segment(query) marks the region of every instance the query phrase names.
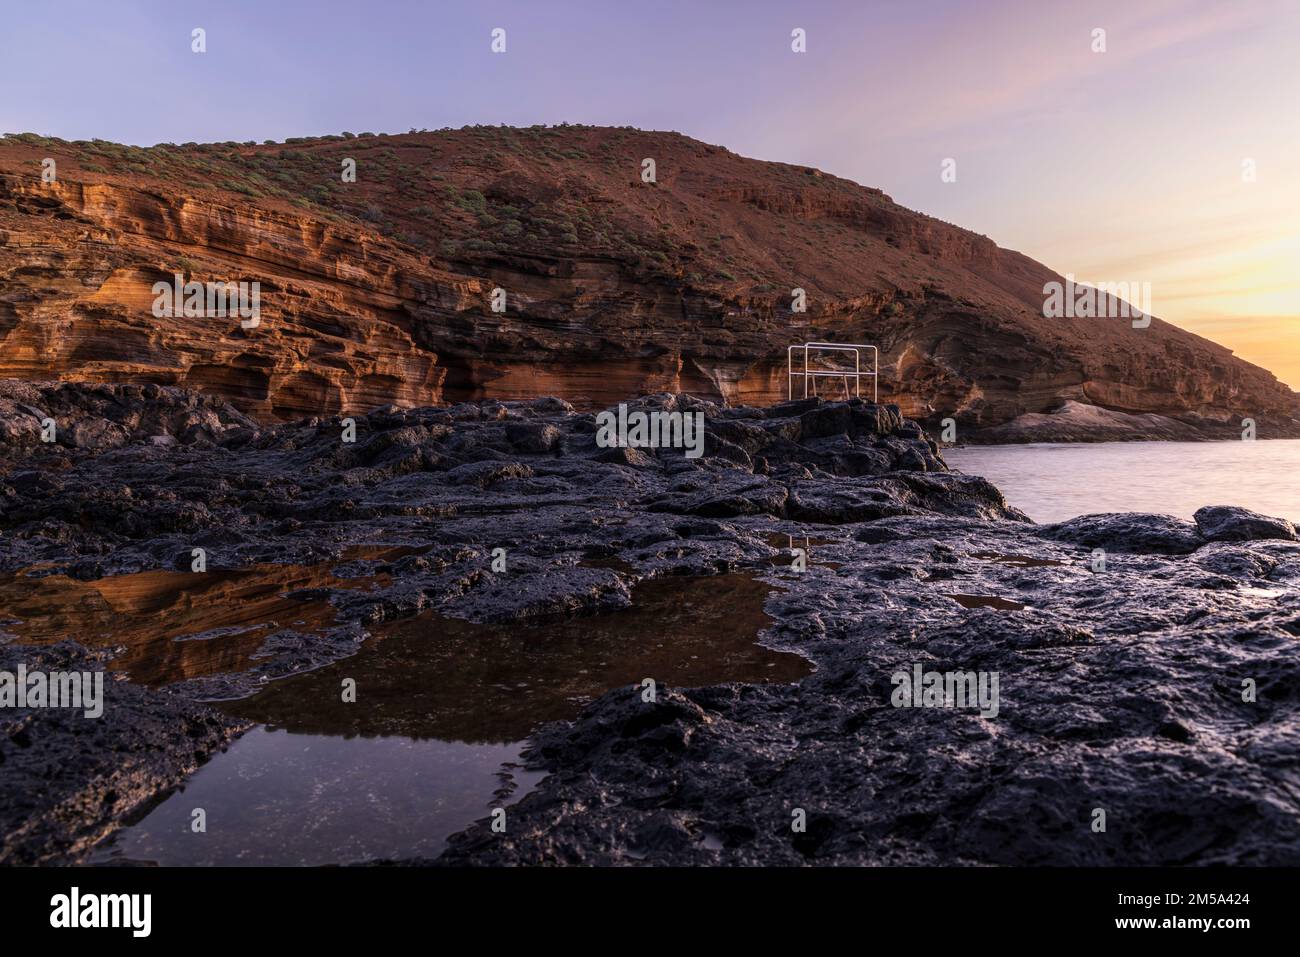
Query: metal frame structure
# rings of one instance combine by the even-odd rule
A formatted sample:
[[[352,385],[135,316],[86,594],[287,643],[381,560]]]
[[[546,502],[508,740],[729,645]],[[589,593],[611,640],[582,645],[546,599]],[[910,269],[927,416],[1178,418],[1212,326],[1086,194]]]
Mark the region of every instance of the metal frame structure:
[[[865,376],[871,376],[873,383],[873,402],[878,402],[878,349],[874,345],[818,342],[807,342],[801,345],[790,345],[787,351],[788,377],[788,397],[793,400],[793,383],[796,376],[803,379],[803,398],[809,398],[809,383],[812,382],[812,395],[817,396],[817,376],[840,377],[844,383],[846,400],[849,396],[848,378],[854,378],[854,395],[860,398],[860,379]],[[853,353],[855,367],[853,371],[809,370],[809,355],[810,351],[836,351]],[[860,350],[871,349],[873,360],[873,369],[869,372],[862,372]],[[795,350],[803,350],[803,370],[798,372],[793,366]]]

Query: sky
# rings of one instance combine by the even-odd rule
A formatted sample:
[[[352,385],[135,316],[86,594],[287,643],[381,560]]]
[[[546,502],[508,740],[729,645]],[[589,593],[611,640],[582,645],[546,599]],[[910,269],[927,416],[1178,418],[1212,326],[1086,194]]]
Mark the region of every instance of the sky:
[[[750,157],[809,165],[885,191],[898,202],[987,236],[1084,282],[1150,282],[1153,313],[1221,343],[1300,388],[1300,0],[864,0],[787,2],[723,0],[444,2],[437,0],[62,0],[58,3],[0,1],[0,131],[133,143],[278,139],[345,131],[400,132],[477,124],[584,123],[675,130]],[[191,52],[191,30],[206,31],[207,53]],[[491,52],[491,32],[505,29],[506,53]],[[806,53],[791,51],[791,31],[805,30]],[[954,182],[940,176],[946,159],[956,160]]]

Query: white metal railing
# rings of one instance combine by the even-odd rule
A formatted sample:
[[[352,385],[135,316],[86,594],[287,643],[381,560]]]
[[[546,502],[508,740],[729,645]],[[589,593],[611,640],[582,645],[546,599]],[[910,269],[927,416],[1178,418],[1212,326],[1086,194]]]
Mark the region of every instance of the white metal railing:
[[[845,390],[845,399],[849,397],[848,381],[850,377],[854,379],[854,394],[860,398],[860,381],[862,377],[871,376],[873,383],[873,402],[878,402],[878,348],[872,345],[818,342],[807,342],[801,345],[790,345],[787,350],[788,370],[788,397],[793,400],[793,383],[796,376],[803,379],[803,398],[809,398],[809,385],[811,381],[813,395],[817,396],[817,377],[837,377],[843,379]],[[809,351],[827,351],[852,352],[854,361],[854,371],[809,369]],[[861,370],[860,350],[871,350],[873,364],[872,371],[866,372]],[[796,370],[794,366],[795,350],[803,350],[803,371]]]

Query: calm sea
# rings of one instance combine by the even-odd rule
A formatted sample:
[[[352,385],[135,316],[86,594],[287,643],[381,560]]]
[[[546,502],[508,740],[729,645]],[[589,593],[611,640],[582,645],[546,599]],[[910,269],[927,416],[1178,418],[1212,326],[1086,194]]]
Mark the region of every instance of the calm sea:
[[[977,446],[943,450],[950,467],[987,478],[1002,490],[1009,502],[1039,522],[1054,522],[1089,513],[1125,511],[1159,512],[1189,519],[1198,508],[1207,505],[1236,505],[1300,523],[1300,439],[1211,442],[1124,442]]]

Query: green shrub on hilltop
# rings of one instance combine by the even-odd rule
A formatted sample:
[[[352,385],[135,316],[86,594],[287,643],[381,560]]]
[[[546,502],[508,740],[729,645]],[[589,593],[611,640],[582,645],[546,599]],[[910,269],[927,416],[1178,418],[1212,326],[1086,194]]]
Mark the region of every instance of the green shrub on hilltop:
[[[49,146],[56,145],[56,140],[30,132],[25,132],[16,134],[5,134],[5,138],[17,141],[28,145]]]

